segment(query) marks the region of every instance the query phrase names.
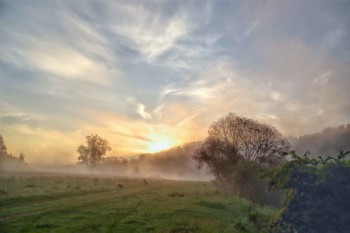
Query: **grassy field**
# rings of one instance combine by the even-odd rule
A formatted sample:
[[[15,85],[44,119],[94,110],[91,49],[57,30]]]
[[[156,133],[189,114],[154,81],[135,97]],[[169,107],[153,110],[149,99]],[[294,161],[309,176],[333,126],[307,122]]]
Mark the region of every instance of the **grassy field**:
[[[46,174],[0,174],[0,233],[13,232],[75,232],[119,232],[123,233],[134,232],[167,232],[171,233],[190,232],[267,232],[262,228],[277,211],[270,208],[254,206],[250,202],[228,195],[217,189],[209,182],[198,182],[124,178],[104,178],[100,177]]]

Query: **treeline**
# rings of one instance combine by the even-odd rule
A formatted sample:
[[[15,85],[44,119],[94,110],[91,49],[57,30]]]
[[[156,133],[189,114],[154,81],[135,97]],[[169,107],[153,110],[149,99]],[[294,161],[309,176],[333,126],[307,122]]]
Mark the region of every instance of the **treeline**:
[[[198,146],[201,142],[191,142],[193,143],[188,143],[181,146],[174,147],[168,150],[167,150],[152,154],[141,154],[138,158],[130,160],[128,164],[131,174],[143,176],[152,176],[165,178],[182,179],[193,179],[198,180],[209,179],[209,175],[205,169],[198,169],[198,165],[193,158],[194,151]]]
[[[350,150],[350,124],[346,124],[335,127],[330,127],[326,128],[320,132],[312,134],[305,135],[298,137],[288,138],[292,145],[292,149],[299,153],[299,154],[303,154],[308,151],[312,154],[316,154],[325,157],[339,153],[341,151],[346,151]]]
[[[193,158],[194,151],[201,142],[192,142],[179,146],[175,147],[156,153],[149,153],[132,156],[127,158],[121,157],[106,157],[101,163],[101,164],[97,170],[101,172],[115,174],[133,176],[148,177],[161,178],[176,179],[199,180],[209,180],[211,177],[205,169],[198,169],[197,163]]]

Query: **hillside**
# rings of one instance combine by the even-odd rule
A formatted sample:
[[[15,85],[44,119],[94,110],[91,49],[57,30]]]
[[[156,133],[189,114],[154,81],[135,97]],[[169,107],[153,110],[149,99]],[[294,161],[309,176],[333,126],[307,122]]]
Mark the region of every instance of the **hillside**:
[[[330,127],[326,128],[320,132],[312,134],[305,135],[295,138],[291,138],[289,139],[292,145],[292,149],[296,151],[300,154],[307,152],[305,151],[310,151],[311,155],[324,156],[333,155],[338,153],[342,150],[345,151],[350,150],[350,123],[345,125],[341,125],[337,127]]]
[[[183,145],[171,148],[167,150],[152,154],[142,154],[135,158],[128,161],[127,168],[129,175],[146,176],[160,177],[164,178],[177,179],[202,180],[207,180],[211,178],[211,177],[205,169],[198,169],[198,165],[192,158],[194,150],[195,150],[200,142],[192,142]]]

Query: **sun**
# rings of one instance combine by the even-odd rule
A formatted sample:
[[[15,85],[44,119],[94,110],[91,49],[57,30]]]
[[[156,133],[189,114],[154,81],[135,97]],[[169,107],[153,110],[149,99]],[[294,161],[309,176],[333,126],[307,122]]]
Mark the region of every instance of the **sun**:
[[[151,141],[148,146],[147,151],[147,152],[152,153],[153,153],[168,149],[175,145],[175,142],[169,137],[165,135],[153,135]]]
[[[169,143],[165,142],[157,142],[153,144],[152,143],[148,151],[154,153],[154,152],[158,152],[164,150],[165,150],[171,147],[171,145]]]

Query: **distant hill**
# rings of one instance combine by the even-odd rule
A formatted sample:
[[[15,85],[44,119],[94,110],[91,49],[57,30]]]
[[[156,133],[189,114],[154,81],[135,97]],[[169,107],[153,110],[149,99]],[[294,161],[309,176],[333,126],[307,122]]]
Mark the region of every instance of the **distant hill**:
[[[311,155],[320,156],[337,155],[341,150],[346,151],[350,150],[350,123],[345,125],[341,125],[337,127],[330,127],[326,128],[320,132],[312,134],[304,135],[299,137],[289,138],[292,145],[292,149],[300,154],[304,154],[305,152],[310,151]]]
[[[212,178],[205,169],[199,169],[196,161],[192,157],[194,151],[201,142],[192,142],[186,144],[168,149],[157,153],[149,154],[142,154],[137,157],[132,159],[128,161],[127,168],[129,175],[150,176],[157,177],[175,179],[205,180]]]

